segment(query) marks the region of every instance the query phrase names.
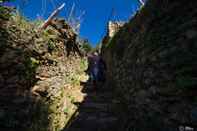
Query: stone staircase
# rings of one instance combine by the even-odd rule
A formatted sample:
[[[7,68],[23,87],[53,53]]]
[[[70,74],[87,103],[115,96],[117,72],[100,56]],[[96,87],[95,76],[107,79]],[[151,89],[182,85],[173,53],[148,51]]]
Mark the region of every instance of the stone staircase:
[[[66,131],[115,131],[117,128],[118,123],[118,119],[112,109],[113,105],[114,107],[112,94],[108,91],[102,90],[98,90],[100,91],[84,91],[88,94],[87,95],[85,99],[82,103],[80,103],[78,112],[79,112],[78,116],[71,122],[70,126],[63,130]]]

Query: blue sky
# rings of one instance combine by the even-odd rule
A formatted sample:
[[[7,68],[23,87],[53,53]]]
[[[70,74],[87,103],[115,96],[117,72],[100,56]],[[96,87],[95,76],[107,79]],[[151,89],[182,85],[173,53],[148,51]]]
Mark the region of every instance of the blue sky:
[[[68,16],[68,12],[69,12],[74,2],[75,4],[75,12],[76,16],[78,16],[84,11],[86,12],[84,16],[83,17],[83,21],[81,25],[80,34],[81,37],[86,38],[94,45],[98,43],[104,35],[106,27],[106,24],[112,11],[113,8],[114,10],[114,18],[110,18],[113,20],[124,20],[122,21],[128,20],[131,16],[133,12],[137,9],[139,5],[138,0],[31,0],[27,3],[22,5],[21,1],[27,1],[29,0],[16,0],[15,5],[16,5],[20,8],[22,13],[27,17],[32,20],[38,18],[36,17],[41,16],[45,18],[49,16],[51,12],[56,8],[54,7],[62,4],[62,2],[66,4],[65,8],[61,12],[59,16],[64,17]],[[46,9],[45,6],[45,2],[46,4]]]

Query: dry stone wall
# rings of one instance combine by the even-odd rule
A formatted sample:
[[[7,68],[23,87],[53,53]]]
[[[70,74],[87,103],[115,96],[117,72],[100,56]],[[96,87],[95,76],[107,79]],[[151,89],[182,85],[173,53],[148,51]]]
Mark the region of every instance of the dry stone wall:
[[[57,36],[54,30],[47,30],[36,33],[34,25],[21,17],[14,16],[7,21],[0,19],[0,21],[4,21],[4,26],[0,25],[0,101],[0,131],[55,131],[63,129],[72,115],[67,110],[74,109],[67,105],[71,102],[67,96],[66,92],[74,83],[79,82],[78,78],[83,69],[81,66],[81,58],[71,55],[68,59],[65,54],[65,46],[63,42],[58,41]]]
[[[155,131],[178,130],[179,125],[185,125],[193,127],[197,127],[197,113],[196,80],[197,72],[196,68],[197,50],[197,9],[196,11],[197,2],[184,0],[179,1],[165,0],[149,0],[145,6],[141,8],[133,18],[118,32],[107,46],[102,50],[104,58],[107,64],[108,72],[107,80],[114,90],[121,103],[118,107],[122,118],[122,123],[124,123],[121,130],[129,131],[133,130],[142,131]]]

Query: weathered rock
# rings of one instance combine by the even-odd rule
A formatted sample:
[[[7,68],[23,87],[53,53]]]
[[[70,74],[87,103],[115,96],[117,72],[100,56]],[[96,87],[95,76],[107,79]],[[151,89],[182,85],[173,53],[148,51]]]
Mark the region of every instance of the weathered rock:
[[[77,72],[83,72],[84,69],[80,67],[81,58],[71,56],[70,58],[63,57],[65,56],[65,45],[57,40],[58,36],[54,37],[55,36],[46,35],[47,31],[36,32],[33,25],[29,22],[25,21],[22,17],[17,19],[21,19],[22,24],[19,24],[14,15],[13,18],[8,21],[5,26],[0,25],[0,71],[1,69],[0,78],[0,130],[5,131],[54,131],[61,130],[67,123],[72,114],[73,113],[67,114],[64,112],[65,106],[64,102],[68,100],[66,92],[67,88],[64,86],[67,84],[73,86],[71,82],[80,81],[75,77],[80,74]],[[54,41],[50,43],[52,39]],[[71,79],[71,74],[73,78]],[[2,21],[1,17],[0,21]]]
[[[158,0],[149,0],[145,6],[126,24],[120,30],[108,44],[103,47],[103,57],[107,64],[108,71],[107,76],[109,84],[113,87],[123,106],[120,111],[121,114],[125,122],[122,130],[154,131],[163,130],[177,130],[180,125],[197,126],[195,121],[196,117],[195,104],[196,106],[196,72],[197,74],[196,65],[197,54],[196,37],[196,25],[197,17],[195,17],[197,2],[189,3],[185,0],[180,1]]]

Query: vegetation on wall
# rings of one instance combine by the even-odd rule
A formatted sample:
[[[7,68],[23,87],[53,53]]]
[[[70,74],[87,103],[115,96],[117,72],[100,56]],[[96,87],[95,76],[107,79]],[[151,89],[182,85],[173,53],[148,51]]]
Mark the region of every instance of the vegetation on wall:
[[[68,100],[65,93],[67,89],[65,85],[73,86],[74,87],[80,85],[80,76],[85,66],[85,60],[81,60],[77,57],[72,55],[68,58],[64,57],[66,52],[64,43],[59,40],[59,35],[57,31],[50,27],[45,30],[39,30],[39,26],[43,21],[30,21],[26,18],[16,11],[11,11],[9,7],[0,6],[0,22],[1,23],[0,28],[0,70],[2,70],[0,76],[0,104],[1,108],[0,111],[0,130],[42,131],[51,130],[55,131],[63,128],[67,123],[75,109],[71,108],[73,112],[65,113],[63,109],[67,108],[65,104]]]

